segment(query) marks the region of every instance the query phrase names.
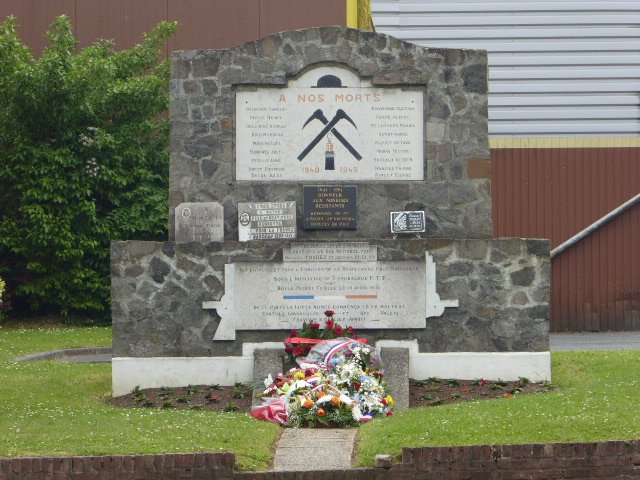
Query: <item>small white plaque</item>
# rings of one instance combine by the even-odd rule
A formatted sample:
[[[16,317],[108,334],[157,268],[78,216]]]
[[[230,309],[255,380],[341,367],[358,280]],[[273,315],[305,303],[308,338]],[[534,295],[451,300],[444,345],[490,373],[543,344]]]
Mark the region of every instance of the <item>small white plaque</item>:
[[[179,243],[194,242],[208,243],[209,242],[220,242],[224,241],[224,210],[222,204],[215,202],[192,202],[190,203],[181,203],[175,209],[175,241]]]
[[[325,262],[354,261],[360,262],[377,260],[377,247],[364,242],[298,242],[283,246],[283,262],[314,262],[321,261]]]
[[[314,181],[318,180],[365,181],[399,181],[424,179],[423,139],[424,135],[423,108],[423,91],[405,91],[399,88],[373,88],[354,78],[352,73],[340,68],[322,67],[306,73],[286,88],[260,88],[255,91],[238,90],[236,94],[236,179],[243,181]]]
[[[288,202],[264,202],[238,203],[238,223],[239,241],[243,242],[255,240],[295,239],[297,234],[296,217],[296,201],[290,201]]]

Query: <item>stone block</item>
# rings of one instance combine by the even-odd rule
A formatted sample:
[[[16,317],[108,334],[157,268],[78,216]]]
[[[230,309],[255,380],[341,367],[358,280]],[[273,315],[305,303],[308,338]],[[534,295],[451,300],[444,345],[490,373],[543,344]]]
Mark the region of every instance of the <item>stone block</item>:
[[[395,401],[395,410],[403,410],[409,408],[409,349],[405,348],[384,347],[379,350],[383,366],[385,375],[384,377],[387,383],[389,392],[393,397]]]
[[[281,373],[283,369],[284,349],[256,349],[254,352],[254,380],[260,380],[264,379],[269,375],[275,376],[277,373]],[[265,389],[261,386],[253,389],[253,398],[255,402],[257,399],[257,395]]]

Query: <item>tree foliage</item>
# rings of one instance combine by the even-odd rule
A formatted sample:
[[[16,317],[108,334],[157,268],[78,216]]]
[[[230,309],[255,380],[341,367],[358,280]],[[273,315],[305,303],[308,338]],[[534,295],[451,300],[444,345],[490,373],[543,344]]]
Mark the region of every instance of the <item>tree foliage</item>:
[[[15,303],[64,313],[107,314],[109,294],[109,244],[112,239],[159,239],[166,235],[168,159],[168,123],[165,113],[168,103],[168,66],[159,49],[176,28],[174,23],[161,23],[145,36],[142,43],[128,50],[116,52],[112,42],[100,41],[78,52],[69,18],[62,16],[55,20],[47,34],[51,44],[39,59],[18,39],[16,19],[11,17],[0,24],[0,256],[8,259],[9,272],[4,274],[13,290]]]

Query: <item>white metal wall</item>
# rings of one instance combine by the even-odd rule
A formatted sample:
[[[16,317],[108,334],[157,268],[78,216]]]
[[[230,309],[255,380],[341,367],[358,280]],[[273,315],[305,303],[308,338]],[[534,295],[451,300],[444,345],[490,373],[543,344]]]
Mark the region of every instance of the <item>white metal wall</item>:
[[[640,0],[610,0],[592,1],[570,0],[548,1],[524,0],[373,0],[372,13],[376,30],[423,46],[486,49],[489,53],[489,131],[492,137],[593,136],[638,136],[640,132]]]

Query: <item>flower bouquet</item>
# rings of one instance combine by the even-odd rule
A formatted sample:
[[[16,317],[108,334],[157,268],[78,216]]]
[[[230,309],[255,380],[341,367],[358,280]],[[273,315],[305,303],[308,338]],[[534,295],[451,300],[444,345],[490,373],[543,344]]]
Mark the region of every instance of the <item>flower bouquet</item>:
[[[344,328],[333,319],[335,312],[332,310],[327,310],[323,313],[326,317],[323,328],[319,322],[304,322],[301,329],[295,329],[291,331],[290,337],[284,340],[285,346],[285,352],[288,356],[289,360],[294,361],[308,354],[314,345],[320,344],[324,341],[340,337],[351,338],[358,340],[363,343],[367,343],[367,341],[357,336],[355,330],[350,326]]]
[[[393,398],[386,393],[380,362],[373,348],[357,340],[346,338],[337,338],[331,340],[323,341],[311,348],[305,362],[300,362],[300,367],[291,369],[283,374],[279,374],[273,379],[270,375],[264,382],[266,389],[258,396],[263,399],[264,405],[254,407],[251,413],[253,417],[295,427],[304,426],[313,427],[322,426],[349,427],[368,421],[378,415],[387,416],[391,415],[394,404]]]

